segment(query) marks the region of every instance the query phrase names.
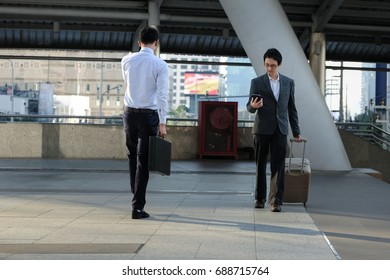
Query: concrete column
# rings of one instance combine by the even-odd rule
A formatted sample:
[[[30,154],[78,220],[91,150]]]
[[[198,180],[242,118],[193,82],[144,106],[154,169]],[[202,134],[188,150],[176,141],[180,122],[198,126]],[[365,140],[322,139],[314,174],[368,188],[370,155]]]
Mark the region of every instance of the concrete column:
[[[390,72],[387,72],[387,82],[386,99],[386,103],[387,109],[388,107],[386,114],[387,112],[387,119],[389,122],[387,125],[387,131],[390,132],[390,76]],[[386,65],[386,68],[389,68],[388,65]]]
[[[326,48],[325,33],[312,33],[311,37],[310,48],[310,63],[312,71],[317,82],[320,88],[321,93],[324,95],[325,93],[325,68],[326,52]]]
[[[375,101],[375,105],[386,105],[387,99],[387,72],[383,71],[377,71],[376,74],[376,82]],[[387,64],[383,63],[377,63],[376,66],[377,69],[387,68]]]
[[[148,24],[151,25],[155,26],[158,28],[160,24],[160,1],[158,0],[149,0],[148,5],[148,9],[149,15]]]
[[[331,116],[320,89],[298,40],[279,1],[271,0],[248,0],[244,1],[230,0],[219,0],[222,5],[242,44],[257,74],[261,75],[265,73],[263,55],[268,48],[274,47],[280,50],[283,56],[283,61],[280,69],[281,73],[294,79],[296,87],[295,94],[302,136],[307,137],[309,141],[306,150],[306,156],[311,162],[312,169],[316,170],[343,171],[351,170],[351,166],[339,134]]]
[[[133,35],[133,42],[131,52],[138,52],[140,48],[138,43],[139,39],[139,34],[142,28],[144,28],[147,24],[146,20],[145,20],[141,22],[141,23],[138,27],[136,31]]]
[[[160,8],[161,0],[149,0],[148,4],[148,8],[149,16],[148,25],[150,25],[154,26],[158,29],[159,29],[160,23]],[[156,50],[155,52],[156,56],[160,56],[160,45]]]

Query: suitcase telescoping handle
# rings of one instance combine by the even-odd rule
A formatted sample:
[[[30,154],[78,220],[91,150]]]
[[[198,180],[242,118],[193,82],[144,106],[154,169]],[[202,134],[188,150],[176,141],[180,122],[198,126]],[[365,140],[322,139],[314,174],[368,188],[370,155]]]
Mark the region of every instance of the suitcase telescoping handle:
[[[290,144],[291,142],[290,148],[289,159],[288,172],[290,172],[291,166],[292,150],[293,142],[295,142],[300,143],[294,138],[290,138]],[[309,141],[305,138],[302,138],[302,141],[304,145],[303,148],[302,158],[301,169],[301,173],[303,173],[304,164],[304,160],[305,150],[306,142]]]

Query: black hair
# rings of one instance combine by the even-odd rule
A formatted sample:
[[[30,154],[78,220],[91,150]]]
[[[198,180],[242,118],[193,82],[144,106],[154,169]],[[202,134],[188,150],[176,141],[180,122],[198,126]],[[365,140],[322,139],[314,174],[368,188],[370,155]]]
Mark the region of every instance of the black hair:
[[[139,36],[139,41],[144,44],[150,44],[158,40],[159,40],[159,32],[156,27],[150,26],[146,26],[140,31]]]
[[[278,65],[280,65],[282,61],[282,56],[280,52],[275,48],[270,48],[264,53],[263,60],[265,61],[266,58],[271,58],[277,61]]]

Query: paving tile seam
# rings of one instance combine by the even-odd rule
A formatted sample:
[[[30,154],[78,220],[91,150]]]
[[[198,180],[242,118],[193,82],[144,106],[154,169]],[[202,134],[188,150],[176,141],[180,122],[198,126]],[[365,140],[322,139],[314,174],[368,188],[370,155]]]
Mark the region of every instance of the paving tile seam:
[[[129,190],[105,190],[87,189],[89,190],[83,189],[39,189],[29,188],[30,189],[25,188],[24,189],[12,188],[0,189],[0,193],[44,193],[48,195],[50,194],[63,193],[78,193],[76,194],[83,193],[88,194],[92,193],[101,194],[107,194],[114,193],[112,194],[121,193],[126,193],[126,194],[130,193]],[[161,194],[159,193],[168,194],[178,194],[200,195],[248,195],[252,196],[254,192],[248,191],[194,191],[172,190],[148,190],[148,194]]]
[[[87,216],[100,207],[93,207],[88,211],[87,211],[80,215],[71,219],[66,223],[60,226],[55,228],[52,232],[48,232],[45,236],[43,236],[34,242],[34,244],[39,244],[40,241],[43,240],[53,234],[55,234],[67,228],[71,225],[75,223],[82,218]],[[41,214],[41,215],[36,216],[39,218],[44,215]],[[95,240],[99,237],[95,237],[94,240]],[[49,219],[51,218],[46,218]]]
[[[27,172],[31,171],[36,172],[43,172],[41,171],[49,172],[69,172],[92,173],[128,173],[128,169],[114,169],[84,168],[80,167],[70,168],[63,168],[59,167],[55,168],[37,167],[0,167],[0,172],[5,171],[18,172],[22,171]],[[241,174],[244,175],[252,175],[256,174],[256,170],[250,171],[246,171],[234,170],[228,171],[215,169],[213,170],[171,170],[171,175],[176,174],[210,174],[233,175]],[[338,171],[311,170],[312,174],[325,175],[333,174],[334,175],[357,173],[366,174],[357,168],[355,168],[350,171]],[[267,176],[272,173],[267,169]],[[151,172],[153,174],[161,176],[160,174]]]
[[[47,172],[64,172],[97,173],[128,173],[128,170],[114,169],[100,169],[92,168],[94,169],[78,168],[43,168],[15,167],[0,167],[0,172],[5,171],[19,172],[22,171],[27,172],[25,171],[38,172],[44,171]],[[196,171],[187,170],[183,171],[171,171],[171,174],[211,174],[234,175],[240,174],[244,175],[251,175],[256,174],[255,171],[234,171],[212,170],[198,170]]]
[[[143,244],[137,243],[65,243],[33,243],[31,244],[0,244],[0,253],[13,254],[77,254],[107,254],[124,253],[128,254],[133,253],[138,253]]]
[[[322,237],[325,241],[327,245],[330,249],[334,255],[337,260],[341,260],[341,256],[338,253],[336,249],[331,243],[329,239],[327,238],[326,234],[322,231],[321,231],[319,227],[310,214],[310,213],[306,207],[304,207],[305,211],[312,222],[312,223],[314,226],[322,236]]]
[[[0,172],[7,171],[14,172],[18,172],[22,171],[27,172],[66,172],[95,173],[128,173],[128,170],[108,169],[99,169],[93,168],[95,169],[75,168],[42,168],[16,167],[0,167]]]
[[[335,256],[337,260],[341,260],[341,256],[338,253],[335,248],[331,243],[329,239],[327,237],[325,233],[319,230],[319,233],[320,231],[327,244]]]

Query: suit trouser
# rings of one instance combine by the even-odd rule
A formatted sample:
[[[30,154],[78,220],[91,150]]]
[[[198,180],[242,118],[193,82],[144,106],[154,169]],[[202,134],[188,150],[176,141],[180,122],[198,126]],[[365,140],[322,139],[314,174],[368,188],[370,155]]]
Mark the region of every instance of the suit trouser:
[[[267,189],[266,170],[268,154],[270,151],[270,165],[271,173],[270,190],[268,198],[269,204],[277,204],[282,205],[283,201],[284,185],[285,158],[286,154],[287,136],[280,133],[280,129],[276,129],[275,133],[271,135],[254,134],[254,140],[256,163],[257,170],[256,171],[256,187],[255,196],[256,200],[266,202],[267,200]]]
[[[124,127],[126,138],[126,144],[128,151],[128,158],[131,192],[133,193],[132,206],[133,209],[143,209],[146,202],[146,190],[149,178],[148,160],[149,148],[149,136],[156,136],[159,122],[158,112],[148,113],[138,112],[140,113],[130,112],[125,110],[123,115]]]

